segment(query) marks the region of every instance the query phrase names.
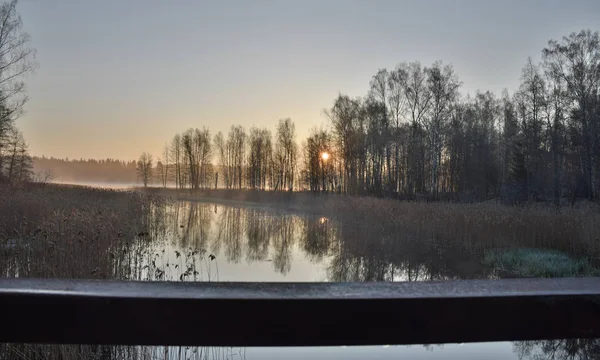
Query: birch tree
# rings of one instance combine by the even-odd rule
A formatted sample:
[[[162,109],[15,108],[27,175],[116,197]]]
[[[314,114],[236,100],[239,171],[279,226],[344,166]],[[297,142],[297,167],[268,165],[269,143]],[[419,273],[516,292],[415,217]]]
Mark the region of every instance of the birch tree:
[[[441,158],[445,135],[449,124],[452,108],[458,96],[458,90],[460,83],[451,65],[443,66],[441,62],[435,62],[433,66],[426,70],[427,74],[428,91],[430,95],[430,103],[429,114],[425,118],[425,129],[429,135],[430,173],[430,185],[429,192],[436,198],[438,193]]]
[[[150,182],[152,178],[153,172],[153,160],[152,155],[146,152],[143,152],[138,160],[137,165],[137,172],[139,179],[141,179],[144,187],[147,187]]]
[[[545,67],[552,76],[564,82],[566,89],[564,95],[571,105],[565,110],[569,111],[576,151],[581,159],[579,166],[582,174],[586,192],[589,199],[594,199],[596,193],[600,187],[600,160],[597,154],[600,154],[600,123],[597,110],[594,105],[597,101],[600,84],[600,33],[587,30],[583,30],[578,33],[572,33],[559,41],[551,40],[543,51],[543,58]]]

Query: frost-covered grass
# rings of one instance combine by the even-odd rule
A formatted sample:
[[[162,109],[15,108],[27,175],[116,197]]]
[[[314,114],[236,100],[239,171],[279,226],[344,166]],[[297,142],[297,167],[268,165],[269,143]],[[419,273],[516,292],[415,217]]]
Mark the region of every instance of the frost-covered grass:
[[[484,264],[490,268],[508,275],[518,277],[562,277],[595,276],[600,275],[600,272],[595,268],[585,259],[578,259],[561,252],[557,251],[542,249],[508,249],[504,250],[491,250],[486,252],[484,259]]]

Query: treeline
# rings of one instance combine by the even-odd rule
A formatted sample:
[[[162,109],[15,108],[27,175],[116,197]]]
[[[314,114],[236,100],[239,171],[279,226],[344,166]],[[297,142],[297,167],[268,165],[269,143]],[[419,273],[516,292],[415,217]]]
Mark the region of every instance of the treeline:
[[[326,129],[314,129],[300,147],[296,144],[294,123],[289,119],[279,121],[274,136],[268,129],[252,128],[247,132],[240,126],[233,126],[226,136],[219,132],[212,139],[208,128],[191,130],[175,136],[165,149],[160,165],[165,186],[170,178],[180,187],[201,188],[219,184],[224,187],[284,190],[297,189],[408,198],[451,199],[463,201],[501,198],[510,203],[529,201],[552,201],[558,205],[562,199],[587,198],[593,200],[600,194],[600,40],[598,32],[585,30],[549,43],[542,51],[542,61],[537,65],[529,58],[522,71],[520,88],[510,95],[506,90],[499,97],[489,91],[478,91],[473,96],[460,94],[461,81],[452,66],[437,62],[426,67],[418,62],[402,63],[392,70],[380,69],[373,77],[365,97],[355,98],[340,94],[326,112],[331,126]]]
[[[426,68],[417,62],[400,64],[393,70],[382,69],[372,78],[368,94],[359,100],[339,95],[328,113],[332,126],[331,131],[317,131],[310,138],[308,169],[314,188],[319,169],[316,157],[322,148],[335,149],[334,164],[326,170],[327,184],[344,192],[428,197],[433,198],[477,199],[502,198],[509,202],[552,200],[558,205],[562,197],[594,199],[600,190],[600,48],[599,35],[588,30],[572,34],[559,41],[550,41],[543,50],[541,64],[534,64],[529,58],[522,71],[520,88],[511,96],[506,91],[499,97],[488,91],[464,97],[459,92],[461,82],[451,66],[437,62]]]
[[[175,187],[196,189],[214,187],[223,187],[228,189],[241,188],[284,190],[298,189],[298,146],[296,142],[295,126],[292,120],[288,118],[278,121],[274,140],[270,130],[253,127],[247,132],[242,126],[232,126],[226,137],[221,131],[212,137],[208,129],[190,129],[174,136],[170,143],[165,145],[162,155],[153,166],[153,157],[147,153],[143,153],[138,161],[138,176],[146,186],[155,178],[165,187],[172,183]]]
[[[6,110],[0,108],[0,183],[15,184],[34,180],[34,175],[31,158],[29,154],[27,145],[21,132],[16,127],[13,120]]]
[[[105,159],[101,160],[87,159],[65,159],[41,157],[33,157],[33,168],[36,174],[51,174],[52,180],[63,182],[84,183],[108,183],[131,184],[137,183],[136,166],[136,161],[122,161],[114,159]]]

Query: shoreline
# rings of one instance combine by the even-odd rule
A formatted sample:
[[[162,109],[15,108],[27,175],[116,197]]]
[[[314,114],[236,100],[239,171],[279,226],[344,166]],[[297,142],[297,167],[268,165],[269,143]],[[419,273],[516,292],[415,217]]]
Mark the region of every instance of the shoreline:
[[[199,202],[241,207],[259,208],[271,211],[281,211],[289,213],[304,214],[324,215],[324,209],[319,210],[313,200],[317,200],[322,206],[327,199],[327,195],[317,194],[298,192],[291,193],[287,192],[278,192],[254,190],[200,189],[191,191],[187,190],[164,188],[149,188],[137,187],[132,190],[146,194],[156,196],[164,196],[174,200]]]

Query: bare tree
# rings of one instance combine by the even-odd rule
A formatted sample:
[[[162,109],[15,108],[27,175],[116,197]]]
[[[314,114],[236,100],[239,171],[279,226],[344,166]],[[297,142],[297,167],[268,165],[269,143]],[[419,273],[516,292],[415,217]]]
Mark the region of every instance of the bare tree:
[[[366,165],[360,165],[366,167],[366,186],[368,191],[381,195],[383,191],[384,175],[384,169],[387,164],[388,170],[390,164],[389,151],[387,139],[388,139],[387,133],[389,129],[389,122],[385,105],[382,101],[369,98],[364,105],[363,112],[366,119],[366,151],[368,154],[365,160],[370,164]]]
[[[334,161],[335,162],[333,145],[331,140],[331,136],[326,130],[314,128],[303,147],[304,151],[303,157],[304,161],[304,166],[303,179],[311,191],[323,191],[334,190],[335,186]]]
[[[543,173],[544,159],[543,157],[544,153],[543,146],[545,134],[543,113],[546,105],[546,97],[545,82],[541,75],[538,67],[529,58],[522,72],[521,85],[515,96],[515,101],[517,104],[517,114],[520,121],[524,151],[524,155],[528,196],[533,199],[537,198],[541,192],[542,182],[545,174]]]
[[[388,82],[388,99],[390,120],[393,125],[393,129],[391,137],[393,142],[394,152],[394,167],[392,184],[390,185],[394,191],[400,191],[404,184],[401,174],[402,170],[402,164],[403,150],[406,146],[404,132],[402,127],[407,103],[403,85],[404,79],[404,72],[401,67],[389,73]]]
[[[514,172],[513,158],[518,145],[519,128],[515,103],[505,88],[502,94],[502,119],[503,123],[502,130],[502,175],[501,179],[503,190],[502,195],[506,203],[513,203],[517,200],[521,200],[525,184],[520,183],[518,178]]]
[[[212,155],[211,139],[209,130],[206,128],[201,129],[190,129],[182,135],[182,141],[185,157],[185,161],[188,167],[189,180],[190,186],[193,189],[209,186],[208,181],[208,176],[207,165],[210,163]]]
[[[23,21],[16,9],[17,0],[11,0],[0,5],[0,104],[4,104],[5,115],[12,119],[22,115],[23,107],[27,100],[25,83],[23,79],[27,74],[35,70],[37,63],[35,60],[36,51],[28,45],[31,39],[29,34],[23,31]]]
[[[144,187],[147,187],[152,179],[153,169],[153,158],[149,153],[143,152],[140,157],[137,163],[137,171],[138,177],[142,180]]]
[[[229,159],[228,162],[230,168],[229,172],[231,175],[231,182],[232,186],[236,186],[240,189],[242,188],[243,180],[243,174],[245,158],[246,142],[246,134],[244,128],[241,126],[232,126],[228,135],[227,145],[227,151]]]
[[[218,168],[223,174],[223,179],[225,187],[229,189],[232,185],[231,180],[231,172],[230,174],[231,167],[229,162],[230,158],[228,152],[229,148],[228,148],[223,135],[222,132],[218,132],[215,136],[213,141],[218,160]]]
[[[397,75],[399,84],[406,99],[408,118],[410,125],[410,138],[408,151],[411,156],[408,158],[407,171],[407,189],[409,194],[424,189],[424,165],[425,154],[423,142],[424,135],[423,128],[423,121],[430,107],[431,101],[431,94],[430,89],[427,83],[427,69],[424,69],[419,62],[414,62],[410,63],[402,63],[397,68]]]
[[[170,180],[171,169],[170,158],[171,153],[168,144],[165,144],[163,151],[163,160],[159,159],[157,162],[157,170],[159,177],[161,183],[164,188],[166,188],[169,180]],[[161,165],[159,170],[159,164]]]
[[[11,184],[19,182],[21,175],[21,169],[24,165],[23,160],[25,160],[24,156],[27,151],[26,144],[23,135],[17,128],[13,126],[9,130],[7,137],[5,156],[6,157],[5,174],[6,181]]]
[[[553,195],[555,207],[560,207],[560,199],[562,195],[564,160],[567,144],[567,128],[566,121],[569,109],[566,84],[563,78],[553,70],[551,66],[543,64],[545,71],[545,76],[547,85],[546,90],[546,100],[545,112],[546,126],[550,140],[550,145],[552,160]]]
[[[354,100],[345,95],[340,94],[336,99],[333,106],[326,114],[330,119],[333,129],[333,134],[339,156],[341,157],[341,165],[342,167],[340,176],[342,191],[352,193],[356,193],[360,191],[359,186],[359,177],[362,177],[359,168],[361,154],[363,154],[363,142],[364,134],[362,126],[361,111],[361,102],[358,100]]]
[[[248,171],[249,186],[254,189],[265,189],[272,162],[272,150],[271,132],[267,129],[259,129],[254,127],[250,129],[249,138]]]
[[[173,138],[171,144],[170,151],[171,157],[173,164],[173,168],[176,188],[180,189],[184,187],[183,161],[183,154],[181,136],[180,134],[176,134]]]
[[[385,163],[381,164],[382,177],[385,177],[385,181],[387,184],[386,188],[391,193],[395,187],[394,172],[392,168],[392,140],[390,122],[390,116],[397,108],[392,109],[392,102],[394,107],[398,106],[393,95],[395,94],[394,90],[390,88],[390,73],[385,69],[380,69],[370,82],[370,87],[369,98],[375,101],[368,102],[372,105],[376,103],[381,104],[380,109],[384,112],[378,111],[382,117],[380,124],[378,145],[384,151]],[[382,183],[376,186],[382,188],[384,179],[382,178]],[[370,110],[376,110],[372,106]],[[383,173],[385,167],[385,176]],[[376,190],[381,191],[382,189]]]
[[[29,34],[23,31],[23,20],[16,10],[17,0],[13,0],[0,5],[0,155],[4,148],[11,147],[6,143],[9,137],[8,131],[12,131],[15,119],[23,113],[23,107],[27,100],[24,78],[38,66],[35,60],[35,50],[29,47],[30,39]],[[0,171],[4,166],[2,156],[0,157]],[[0,182],[3,177],[0,173]]]
[[[163,182],[163,175],[165,166],[163,164],[161,158],[157,158],[155,167],[153,171],[153,175],[156,180],[160,185],[164,187]]]
[[[548,73],[565,84],[566,90],[563,95],[569,100],[570,107],[563,109],[571,115],[571,124],[577,155],[581,158],[580,167],[587,194],[590,199],[594,198],[596,192],[600,190],[600,160],[598,155],[600,151],[600,123],[597,119],[598,114],[594,104],[598,102],[598,91],[600,84],[600,33],[584,30],[578,33],[573,33],[559,41],[551,40],[543,51],[544,65]]]
[[[275,187],[284,190],[293,190],[294,184],[296,163],[297,161],[297,145],[295,139],[295,126],[290,118],[288,118],[279,120],[276,132],[276,142],[274,159],[277,173],[277,184]]]
[[[54,180],[55,176],[54,170],[50,169],[46,169],[38,171],[33,175],[32,180],[34,182],[43,185],[50,183]]]
[[[452,108],[458,96],[458,90],[460,83],[451,65],[443,66],[441,62],[435,62],[432,67],[427,69],[427,79],[429,91],[431,98],[431,105],[429,109],[429,114],[425,118],[425,129],[429,136],[430,170],[430,192],[434,198],[437,197],[440,185],[439,181],[442,152],[444,144],[444,134],[446,134],[450,119]]]

